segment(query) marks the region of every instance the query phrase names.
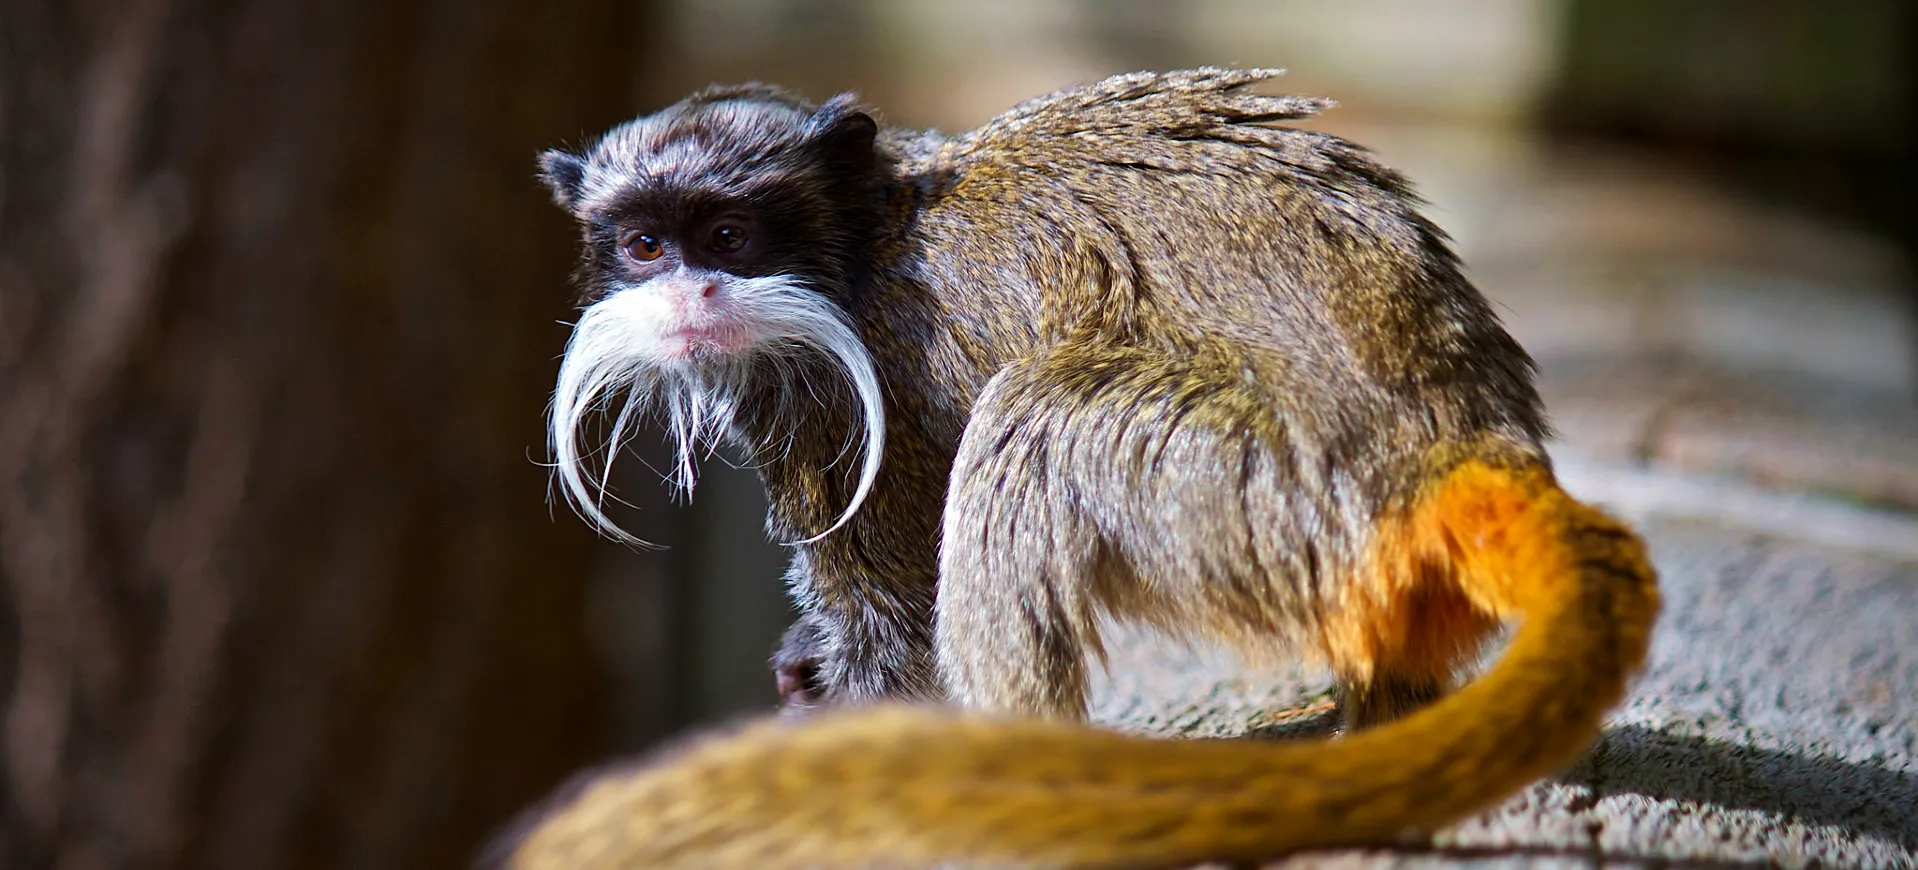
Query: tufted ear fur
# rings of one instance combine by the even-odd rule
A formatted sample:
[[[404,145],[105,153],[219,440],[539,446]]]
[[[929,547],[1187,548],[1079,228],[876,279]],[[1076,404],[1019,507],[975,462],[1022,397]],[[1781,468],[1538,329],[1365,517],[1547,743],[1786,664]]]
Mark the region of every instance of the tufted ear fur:
[[[847,93],[833,97],[816,110],[806,125],[807,137],[824,157],[851,167],[863,169],[871,166],[875,158],[875,140],[879,126],[869,113],[858,106],[854,95]]]
[[[559,150],[547,150],[540,157],[541,180],[548,186],[556,203],[569,211],[574,210],[582,192],[586,170],[586,162],[578,156]]]

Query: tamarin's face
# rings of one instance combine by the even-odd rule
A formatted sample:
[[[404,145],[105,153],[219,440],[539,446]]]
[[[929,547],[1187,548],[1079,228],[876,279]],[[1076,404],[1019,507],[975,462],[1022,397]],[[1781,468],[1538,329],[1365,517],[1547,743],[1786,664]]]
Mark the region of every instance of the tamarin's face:
[[[797,357],[827,358],[845,372],[862,407],[868,445],[864,473],[841,524],[867,493],[878,468],[883,425],[879,384],[866,348],[840,306],[855,240],[862,237],[848,197],[865,188],[863,173],[871,172],[874,124],[866,115],[834,102],[815,110],[788,98],[744,89],[719,99],[698,97],[614,129],[582,156],[553,150],[542,156],[543,179],[581,225],[585,248],[580,276],[585,306],[569,343],[555,392],[549,435],[562,491],[589,520],[615,536],[627,537],[601,510],[607,468],[640,414],[658,411],[680,448],[675,480],[690,491],[696,450],[732,436],[740,398],[759,379],[792,377]],[[578,429],[591,411],[617,408],[596,484],[587,482]],[[781,384],[798,395],[807,395],[805,384]]]

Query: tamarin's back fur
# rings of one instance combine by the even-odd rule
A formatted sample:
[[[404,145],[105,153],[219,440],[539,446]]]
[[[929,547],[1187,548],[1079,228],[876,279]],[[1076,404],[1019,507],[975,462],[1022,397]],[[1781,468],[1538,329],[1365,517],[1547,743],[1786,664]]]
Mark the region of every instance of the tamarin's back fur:
[[[651,766],[598,776],[529,821],[493,858],[515,868],[1169,867],[1204,860],[1252,860],[1310,847],[1375,844],[1456,821],[1575,759],[1642,663],[1659,604],[1653,570],[1633,533],[1558,488],[1541,443],[1546,431],[1528,357],[1504,331],[1398,176],[1343,139],[1266,124],[1312,113],[1320,103],[1244,92],[1272,72],[1203,71],[1125,76],[1033,101],[957,139],[874,129],[846,99],[815,106],[770,88],[711,90],[612,133],[583,158],[548,156],[548,182],[586,230],[588,283],[605,293],[649,291],[596,245],[608,220],[665,226],[620,198],[629,186],[668,199],[725,189],[754,204],[756,183],[796,204],[757,214],[753,227],[802,228],[840,258],[787,264],[846,315],[886,388],[885,460],[870,496],[842,530],[800,547],[793,572],[825,698],[852,708],[762,724],[696,743]],[[1286,650],[1328,663],[1340,680],[1347,735],[1326,743],[1152,740],[1083,727],[1086,669],[1107,616],[1223,641],[1262,658]],[[792,408],[764,390],[742,396],[741,443],[780,454],[764,468],[775,532],[791,539],[825,528],[854,488],[845,469],[829,469],[857,406],[825,376],[825,412]],[[1445,692],[1502,620],[1521,624],[1503,658],[1469,686]],[[868,702],[943,697],[965,710]]]

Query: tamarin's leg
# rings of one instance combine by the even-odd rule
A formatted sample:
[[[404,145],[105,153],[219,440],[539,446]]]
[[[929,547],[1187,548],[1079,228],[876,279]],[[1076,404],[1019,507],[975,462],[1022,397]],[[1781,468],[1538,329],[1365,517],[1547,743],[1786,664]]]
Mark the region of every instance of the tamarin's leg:
[[[1045,452],[1029,442],[967,458],[962,450],[947,508],[935,626],[937,662],[949,699],[965,707],[1075,720],[1084,718],[1087,687],[1084,656],[1088,643],[1097,643],[1085,591],[1095,583],[1097,539],[1087,521],[1062,500],[1039,492],[1044,481],[1018,479],[1020,466],[1046,463]],[[986,497],[997,482],[1031,489],[1022,497]]]
[[[1336,566],[1342,544],[1337,511],[1323,510],[1326,482],[1305,479],[1317,466],[1292,460],[1277,409],[1236,376],[1244,367],[1216,359],[1170,359],[1165,355],[1072,344],[1002,371],[980,394],[956,458],[945,514],[936,634],[940,670],[953,700],[966,706],[1066,717],[1083,716],[1086,650],[1099,651],[1099,617],[1140,618],[1239,644],[1277,648],[1308,616],[1316,573]]]

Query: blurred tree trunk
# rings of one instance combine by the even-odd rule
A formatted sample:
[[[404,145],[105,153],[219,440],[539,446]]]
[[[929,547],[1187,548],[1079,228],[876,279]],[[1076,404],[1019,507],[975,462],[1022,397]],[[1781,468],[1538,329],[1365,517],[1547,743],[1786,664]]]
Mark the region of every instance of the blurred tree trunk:
[[[8,868],[379,868],[460,866],[486,831],[599,752],[605,691],[579,628],[588,537],[579,524],[548,518],[539,421],[568,310],[569,228],[532,179],[536,150],[614,121],[627,107],[634,3],[606,0],[550,5],[523,0],[122,0],[0,0],[0,687],[0,858]]]

